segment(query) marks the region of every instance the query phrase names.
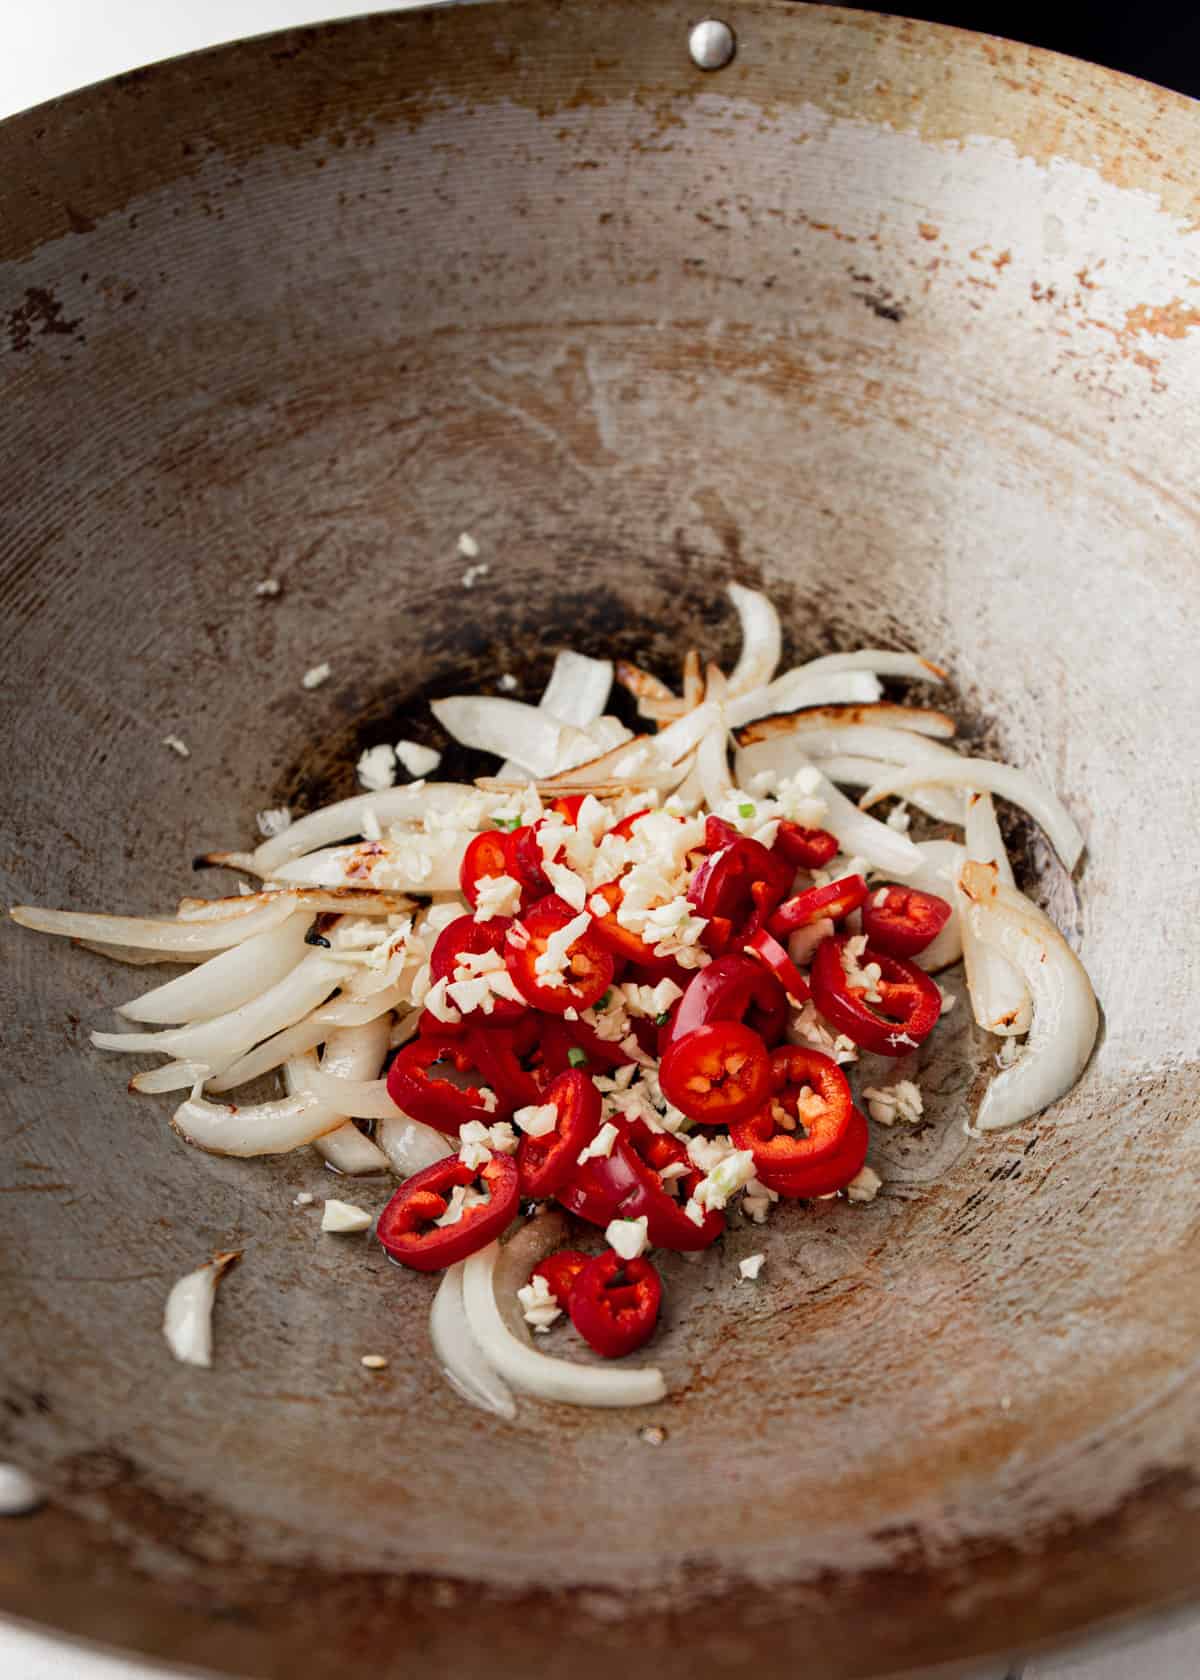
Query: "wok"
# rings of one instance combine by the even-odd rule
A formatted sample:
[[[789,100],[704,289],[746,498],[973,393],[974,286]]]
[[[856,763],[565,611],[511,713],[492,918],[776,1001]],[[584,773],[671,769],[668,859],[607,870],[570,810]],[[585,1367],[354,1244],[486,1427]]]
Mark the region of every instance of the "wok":
[[[915,646],[953,669],[957,706],[977,736],[1062,789],[1090,842],[1076,883],[1028,836],[1020,866],[1084,953],[1106,1012],[1105,1035],[1080,1087],[1039,1123],[976,1145],[960,1127],[986,1058],[959,1009],[957,1051],[925,1074],[933,1124],[873,1148],[888,1190],[871,1209],[794,1210],[768,1227],[762,1287],[734,1288],[736,1244],[671,1272],[662,1445],[640,1440],[646,1414],[581,1414],[527,1402],[512,1426],[467,1409],[439,1382],[424,1333],[430,1286],[389,1272],[377,1248],[320,1238],[290,1203],[323,1180],[313,1159],[234,1163],[190,1151],[86,1036],[131,989],[128,972],[5,927],[2,987],[4,1292],[0,1454],[38,1470],[52,1497],[36,1516],[0,1525],[0,1607],[56,1629],[229,1673],[512,1675],[562,1662],[582,1679],[802,1671],[836,1680],[998,1656],[1188,1600],[1200,1579],[1197,1233],[1196,677],[1200,116],[1186,99],[1065,58],[949,29],[817,7],[730,0],[737,58],[706,75],[687,56],[692,9],[673,0],[515,0],[482,8],[380,16],[246,42],[123,77],[11,120],[0,131],[0,547],[5,637],[5,897],[125,911],[173,904],[195,851],[250,839],[257,808],[346,792],[355,746],[430,728],[422,697],[514,672],[532,694],[560,644],[637,653],[666,674],[692,642],[728,657],[736,639],[720,590],[729,575],[767,587],[784,608],[794,654],[865,642]],[[170,1363],[158,1328],[167,1285],[217,1247],[246,1251],[222,1293],[214,1371]],[[465,593],[454,539],[476,536],[491,573]],[[300,675],[326,659],[334,676],[309,694]]]

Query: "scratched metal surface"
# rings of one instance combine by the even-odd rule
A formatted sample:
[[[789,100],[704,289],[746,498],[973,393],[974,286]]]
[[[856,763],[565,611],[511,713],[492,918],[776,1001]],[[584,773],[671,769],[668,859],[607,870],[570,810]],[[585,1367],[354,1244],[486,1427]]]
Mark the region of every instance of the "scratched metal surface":
[[[1024,864],[1084,952],[1106,1011],[1105,1038],[1080,1088],[1045,1124],[971,1147],[961,1133],[983,1054],[966,1025],[925,1071],[931,1123],[872,1146],[888,1192],[870,1208],[797,1209],[668,1276],[666,1444],[644,1448],[635,1417],[523,1410],[512,1426],[467,1411],[439,1383],[426,1348],[427,1284],[394,1276],[372,1249],[320,1240],[289,1204],[317,1162],[231,1163],[189,1152],[85,1040],[130,984],[95,959],[4,929],[0,1001],[19,1087],[3,1091],[3,1452],[39,1467],[54,1495],[41,1515],[0,1531],[0,1606],[72,1631],[237,1673],[340,1675],[349,1656],[384,1673],[499,1674],[538,1664],[569,1621],[579,1673],[733,1673],[797,1660],[832,1680],[991,1657],[1189,1596],[1196,1587],[1196,1233],[1195,834],[1196,594],[1196,109],[1175,96],[1033,50],[868,15],[760,3],[730,6],[741,48],[731,69],[706,81],[686,61],[681,4],[517,2],[477,11],[381,17],[249,43],[121,79],[0,128],[0,598],[9,633],[0,734],[8,789],[2,878],[7,898],[129,909],[171,904],[197,849],[249,836],[256,808],[344,789],[352,744],[424,717],[422,696],[514,671],[532,694],[559,644],[638,651],[664,671],[691,640],[728,655],[735,639],[718,587],[731,574],[771,589],[798,654],[883,638],[944,660],[969,728],[1063,789],[1090,842],[1077,884],[1030,842]],[[219,1367],[201,1379],[166,1361],[157,1326],[166,1284],[215,1246],[246,1249],[222,1296]],[[468,528],[493,566],[488,589],[463,594],[453,543]],[[748,1300],[730,1282],[747,1247],[767,1247],[763,1286]],[[310,695],[298,678],[324,659],[334,678]],[[356,1362],[379,1347],[393,1355],[382,1379]],[[186,764],[160,747],[168,731],[191,743]],[[272,573],[285,593],[264,603],[251,585]]]

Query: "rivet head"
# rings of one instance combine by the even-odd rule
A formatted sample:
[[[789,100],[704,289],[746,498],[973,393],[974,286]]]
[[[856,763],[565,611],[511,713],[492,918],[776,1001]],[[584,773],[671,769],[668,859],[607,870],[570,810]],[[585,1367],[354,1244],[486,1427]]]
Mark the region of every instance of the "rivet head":
[[[729,25],[720,20],[710,19],[697,23],[691,30],[689,36],[689,52],[694,63],[704,71],[718,70],[728,65],[734,55],[736,44],[735,36]]]

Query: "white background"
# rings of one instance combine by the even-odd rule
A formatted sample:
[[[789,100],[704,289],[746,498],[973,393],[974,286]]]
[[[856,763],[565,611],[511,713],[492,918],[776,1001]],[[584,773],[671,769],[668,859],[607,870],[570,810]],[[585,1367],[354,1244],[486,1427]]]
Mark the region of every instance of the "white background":
[[[331,0],[0,0],[5,48],[0,58],[0,117],[138,65],[239,37],[374,8]],[[1091,1657],[1026,1665],[1021,1680],[1193,1680],[1200,1675],[1200,1622],[1192,1621],[1183,1628]],[[0,1680],[146,1680],[151,1672],[142,1666],[56,1647],[41,1638],[0,1624]]]

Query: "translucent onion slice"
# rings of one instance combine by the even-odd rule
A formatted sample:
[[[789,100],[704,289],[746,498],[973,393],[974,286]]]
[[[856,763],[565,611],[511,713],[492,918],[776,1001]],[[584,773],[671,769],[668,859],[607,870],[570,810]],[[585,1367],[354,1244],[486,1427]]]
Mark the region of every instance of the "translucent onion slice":
[[[764,686],[774,677],[782,654],[782,632],[778,612],[765,594],[732,582],[728,585],[728,592],[741,620],[742,646],[737,663],[728,679],[728,695],[737,696]]]
[[[337,1107],[342,1114],[363,1119],[407,1118],[388,1095],[386,1079],[364,1080],[335,1077],[322,1068],[312,1072],[309,1082],[310,1089],[320,1100]]]
[[[430,811],[443,815],[453,813],[464,828],[479,827],[487,802],[468,784],[434,782],[418,786],[404,786],[356,796],[324,807],[297,820],[279,835],[263,842],[254,853],[256,871],[266,878],[272,878],[280,866],[309,852],[362,833],[364,819],[369,812],[385,831],[392,823],[421,821]]]
[[[728,763],[727,734],[723,726],[718,725],[708,731],[700,743],[696,757],[696,769],[705,801],[711,810],[718,810],[734,791]]]
[[[413,908],[412,900],[405,895],[371,888],[346,887],[338,888],[275,888],[238,897],[214,899],[183,898],[178,905],[178,917],[185,922],[220,920],[247,914],[267,903],[279,903],[286,892],[294,908],[307,910],[310,914],[329,913],[363,916],[382,916],[405,913]]]
[[[164,1312],[163,1332],[173,1354],[180,1362],[206,1368],[212,1365],[212,1317],[217,1287],[225,1273],[240,1257],[237,1251],[217,1253],[210,1262],[177,1281],[168,1294]]]
[[[886,761],[846,753],[832,755],[814,754],[814,762],[829,779],[840,786],[868,787],[889,772]],[[956,791],[930,786],[911,789],[906,796],[908,802],[937,821],[961,826],[964,821],[963,796]]]
[[[809,673],[806,668],[797,668],[778,677],[771,683],[730,700],[725,708],[729,728],[737,728],[772,714],[792,712],[805,707],[841,703],[869,703],[880,699],[883,690],[877,679],[868,671],[824,672]]]
[[[401,842],[366,842],[317,850],[278,867],[273,878],[287,884],[329,887],[360,886],[373,880],[390,891],[401,893],[451,892],[457,886],[460,864],[471,834],[466,831],[448,830],[431,835],[416,832]]]
[[[591,658],[568,649],[557,654],[550,678],[537,707],[560,723],[584,730],[603,716],[612,687],[614,671],[612,661]]]
[[[712,730],[725,727],[720,708],[710,701],[699,705],[650,740],[655,755],[663,765],[676,765],[689,753],[698,747],[706,735]]]
[[[204,953],[185,954],[175,953],[164,954],[150,950],[141,950],[119,945],[108,945],[85,939],[75,939],[74,943],[80,948],[124,964],[134,966],[184,966],[202,960]]]
[[[667,684],[654,675],[628,661],[618,661],[615,674],[617,682],[624,687],[638,700],[677,701],[677,698]]]
[[[1032,1014],[1032,999],[1020,974],[995,946],[984,944],[967,927],[964,931],[963,943],[968,992],[976,1022],[986,1030],[1005,1037],[1028,1032]],[[966,815],[966,855],[971,861],[995,866],[1000,883],[1014,886],[1013,873],[989,793],[968,793]]]
[[[946,680],[947,673],[943,668],[913,653],[868,648],[817,657],[799,669],[811,673],[868,671],[880,676],[903,678],[941,683]]]
[[[520,1317],[515,1290],[526,1283],[533,1266],[562,1242],[566,1222],[554,1213],[527,1222],[504,1248],[494,1242],[464,1262],[464,1301],[471,1332],[486,1362],[514,1389],[548,1400],[574,1405],[619,1407],[652,1404],[665,1397],[666,1389],[661,1372],[655,1367],[598,1366],[578,1364],[537,1352]],[[500,1300],[511,1304],[508,1317],[501,1309]]]
[[[295,914],[275,929],[255,935],[177,978],[120,1006],[120,1013],[132,1020],[160,1024],[196,1022],[239,1008],[287,976],[306,955],[305,935],[311,923],[308,914]]]
[[[741,746],[777,734],[839,730],[848,727],[867,726],[902,730],[936,738],[951,739],[957,732],[956,721],[948,714],[940,711],[879,701],[874,703],[826,705],[760,719],[746,726],[739,732],[738,741]]]
[[[176,1109],[171,1124],[185,1140],[210,1153],[242,1158],[287,1153],[308,1144],[343,1122],[343,1116],[331,1111],[314,1096],[308,1093],[255,1105],[232,1107],[212,1103],[203,1097],[197,1085],[189,1098]]]
[[[157,1068],[141,1072],[129,1081],[129,1090],[144,1094],[160,1094],[177,1090],[193,1088],[207,1078],[209,1070],[205,1064],[189,1061],[171,1061]]]
[[[377,1120],[374,1139],[384,1153],[393,1172],[402,1180],[456,1151],[455,1144],[449,1137],[434,1128],[400,1113]]]
[[[683,710],[687,711],[701,704],[706,696],[706,685],[702,673],[699,649],[691,648],[685,655],[682,672],[682,690]]]
[[[446,1270],[432,1303],[429,1324],[431,1343],[443,1376],[459,1396],[468,1403],[507,1420],[515,1418],[517,1408],[512,1392],[487,1362],[471,1332],[463,1297],[464,1261]]]
[[[131,1053],[158,1052],[174,1058],[205,1063],[213,1075],[221,1073],[259,1041],[298,1021],[327,997],[344,976],[344,966],[318,952],[313,952],[284,978],[248,1004],[236,1010],[193,1025],[152,1033],[92,1033],[92,1043],[98,1048]]]
[[[1085,969],[1053,923],[1013,887],[999,881],[996,866],[967,861],[959,877],[966,904],[963,919],[977,938],[1000,951],[1021,974],[1033,999],[1033,1012],[1027,1044],[1016,1062],[993,1078],[982,1098],[974,1128],[979,1132],[1007,1129],[1042,1111],[1075,1086],[1090,1056],[1099,1026],[1097,1002]]]
[[[328,1075],[345,1080],[375,1080],[378,1076],[388,1049],[389,1021],[387,1016],[380,1016],[373,1022],[361,1027],[334,1029],[327,1041],[319,1068]],[[344,1124],[316,1140],[316,1149],[336,1170],[349,1175],[387,1171],[389,1159],[376,1144],[356,1127],[344,1112]],[[312,1051],[286,1063],[284,1068],[285,1088],[293,1095],[310,1090],[309,1075],[319,1067]]]
[[[361,1001],[342,995],[315,1010],[303,1020],[267,1039],[207,1082],[210,1090],[218,1094],[231,1090],[281,1066],[287,1061],[325,1042],[333,1029],[361,1025],[389,1014],[392,1009],[407,1001],[409,980],[403,977],[396,985]]]
[[[915,844],[901,833],[868,816],[822,775],[816,796],[825,801],[828,808],[821,826],[836,836],[845,854],[861,857],[872,868],[897,879],[906,879],[920,866],[921,855]],[[770,770],[787,777],[806,767],[819,770],[805,755],[803,737],[785,734],[738,749],[735,760],[735,776],[738,787],[749,788],[755,775]]]
[[[1073,870],[1082,852],[1083,838],[1075,822],[1055,794],[1021,769],[984,759],[954,757],[891,774],[870,787],[859,802],[864,810],[888,795],[906,794],[913,786],[924,784],[950,786],[994,793],[1022,807],[1037,821],[1068,870]]]
[[[594,749],[585,734],[532,705],[496,696],[455,696],[430,702],[431,711],[454,740],[477,750],[492,753],[502,760],[509,757],[539,777],[553,775],[572,748],[581,748],[584,757],[594,756]]]
[[[48,910],[33,906],[13,906],[9,914],[19,925],[36,931],[158,953],[158,960],[172,960],[175,956],[190,962],[207,953],[228,949],[250,937],[283,924],[295,907],[286,895],[278,895],[245,916],[200,924],[189,922],[113,916],[94,913]]]

